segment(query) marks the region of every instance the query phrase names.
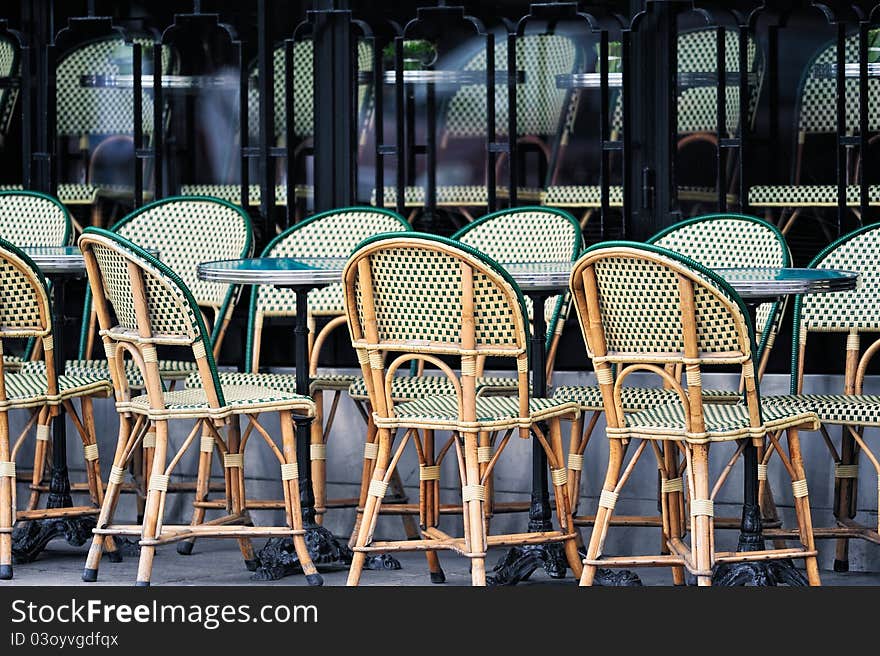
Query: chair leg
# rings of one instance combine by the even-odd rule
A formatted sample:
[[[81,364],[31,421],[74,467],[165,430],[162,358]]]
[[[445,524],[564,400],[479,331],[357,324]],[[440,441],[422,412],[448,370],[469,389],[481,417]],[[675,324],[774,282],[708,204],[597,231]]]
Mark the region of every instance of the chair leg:
[[[381,495],[369,493],[371,488],[378,492],[384,480],[385,474],[391,458],[391,443],[392,435],[388,429],[377,429],[378,451],[371,476],[362,482],[362,490],[368,490],[363,507],[364,509],[360,519],[360,524],[357,528],[355,547],[365,547],[372,541],[373,533],[381,503]],[[357,586],[359,582],[366,557],[366,553],[362,551],[354,551],[347,581],[347,586]],[[365,470],[369,464],[365,462]],[[375,486],[369,484],[376,481]]]
[[[437,527],[439,520],[439,479],[424,481],[420,488],[420,494],[424,494],[424,499],[420,499],[420,503],[424,505],[425,510],[424,527],[429,528]],[[428,565],[430,581],[435,584],[445,583],[446,579],[440,561],[438,551],[425,551]],[[426,466],[435,466],[434,441],[434,431],[428,428],[424,432],[424,450]]]
[[[792,480],[800,541],[807,550],[814,551],[815,545],[809,500],[806,485],[805,470],[800,445],[798,428],[788,428],[787,433],[787,439],[791,464],[796,478]],[[817,556],[807,556],[804,561],[809,585],[814,586],[821,585],[817,560]]]
[[[144,521],[142,527],[142,540],[154,540],[158,535],[162,518],[165,497],[167,492],[156,478],[158,472],[164,472],[167,450],[168,424],[166,420],[152,422],[156,441],[153,450],[152,466],[150,467],[151,475],[148,481]],[[136,585],[140,587],[148,587],[150,583],[156,546],[141,544],[140,555]]]
[[[683,512],[683,485],[676,490],[670,489],[661,491],[661,511],[663,515],[664,534],[662,548],[662,553],[668,553],[669,549],[667,543],[668,538],[683,538],[685,531]],[[677,476],[678,468],[678,452],[673,443],[665,443],[663,447],[663,460],[666,473],[674,479],[682,480]],[[686,584],[685,573],[683,566],[672,566],[673,585],[682,586]]]
[[[834,515],[838,521],[851,519],[855,516],[857,493],[857,478],[840,478],[836,480]],[[846,427],[842,427],[841,444],[841,465],[853,465],[858,463],[858,446]],[[845,536],[836,540],[835,558],[833,568],[835,572],[845,572],[849,571],[848,553],[849,541]]]
[[[323,580],[313,563],[306,544],[305,537],[301,532],[303,528],[302,511],[299,490],[299,480],[298,476],[282,481],[282,485],[287,485],[286,498],[286,511],[288,526],[299,533],[293,536],[292,541],[303,572],[309,585],[318,586],[323,585]],[[283,411],[279,413],[282,432],[282,451],[287,464],[297,464],[296,441],[292,412]]]
[[[32,474],[32,488],[27,508],[30,510],[34,510],[38,508],[41,494],[37,487],[42,484],[45,479],[46,464],[48,459],[48,449],[50,430],[50,426],[49,409],[47,405],[40,409],[40,415],[37,420],[36,437],[34,448],[34,454]]]
[[[691,453],[691,468],[690,473],[695,497],[691,499],[692,511],[691,523],[692,527],[691,536],[693,561],[698,571],[703,572],[697,575],[697,585],[702,586],[710,586],[712,581],[711,572],[713,562],[712,533],[712,516],[694,507],[696,502],[708,501],[710,488],[708,458],[709,446],[704,444],[686,445]]]
[[[13,465],[9,471],[0,472],[0,579],[5,580],[12,579],[13,575],[12,552],[12,529],[16,512],[14,501],[14,488],[16,481]],[[10,461],[8,413],[4,410],[0,415],[0,462],[6,463]]]
[[[232,515],[244,515],[246,507],[245,503],[244,476],[243,466],[239,467],[233,464],[227,468],[224,462],[224,469],[228,469],[230,484],[226,492],[229,498],[227,500]],[[243,454],[241,447],[241,436],[239,416],[232,416],[227,431],[227,446],[229,454]],[[237,540],[246,568],[250,571],[255,571],[258,565],[250,538],[242,537]],[[204,479],[207,486],[209,471]],[[289,419],[287,423],[293,423]]]
[[[315,521],[319,524],[323,524],[323,516],[326,509],[326,460],[322,458],[315,458],[313,454],[310,460],[312,484],[316,510]],[[313,394],[316,410],[315,417],[311,425],[311,445],[324,445],[323,434],[324,429],[323,412],[323,391],[317,390]]]
[[[91,501],[98,507],[102,507],[105,492],[103,487],[99,460],[96,449],[93,457],[87,456],[85,462]],[[97,448],[96,430],[92,397],[81,397],[81,412],[83,433],[82,438],[84,449],[93,445]],[[117,553],[116,543],[112,536],[105,536],[105,547],[109,557],[117,562],[121,561],[121,554]]]
[[[588,564],[586,560],[594,560],[601,555],[613,511],[613,504],[603,504],[600,496],[600,501],[587,550],[583,569],[579,584],[581,586],[592,586],[594,581],[597,568],[596,564]],[[624,452],[624,447],[621,440],[615,439],[609,439],[609,458],[605,480],[603,484],[603,493],[613,494],[619,478]]]
[[[557,417],[550,420],[549,429],[554,458],[562,475],[554,475],[553,479],[557,518],[561,531],[573,536],[564,540],[563,546],[568,564],[576,578],[580,578],[582,571],[582,563],[574,534],[574,528],[568,494],[567,467],[562,443],[561,420]]]
[[[485,557],[486,545],[484,515],[485,489],[481,484],[478,457],[477,436],[473,433],[465,433],[464,438],[464,460],[466,480],[464,481],[463,494],[465,521],[468,527],[466,538],[470,558],[472,586],[486,586]],[[479,491],[483,490],[482,499]]]
[[[194,497],[194,501],[205,501],[209,498],[210,474],[215,445],[214,438],[207,425],[203,423],[200,446],[196,486]],[[194,549],[195,539],[188,539],[177,543],[176,550],[181,555],[190,555]],[[194,506],[190,524],[194,526],[201,524],[205,521],[206,508]]]
[[[363,518],[368,498],[368,488],[374,468],[377,455],[378,445],[378,434],[375,425],[370,418],[367,427],[364,456],[359,494],[358,506],[356,510],[355,521],[349,540],[349,547],[352,548],[356,545],[359,532],[363,522]]]

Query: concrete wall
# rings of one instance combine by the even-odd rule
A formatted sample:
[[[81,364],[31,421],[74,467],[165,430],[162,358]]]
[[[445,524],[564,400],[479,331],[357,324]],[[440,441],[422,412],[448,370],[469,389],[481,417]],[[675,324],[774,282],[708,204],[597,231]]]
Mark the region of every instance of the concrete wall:
[[[364,425],[349,399],[343,398],[328,448],[329,497],[351,497],[357,494],[362,461]],[[832,463],[819,432],[802,434],[815,526],[832,525],[831,509],[833,484]],[[529,499],[531,442],[513,437],[496,470],[496,498],[500,501]],[[620,513],[650,515],[657,512],[656,491],[657,475],[653,457],[648,450],[623,491],[617,509]],[[277,462],[256,434],[245,453],[250,498],[277,498],[280,494]],[[608,448],[604,436],[604,423],[601,419],[586,454],[580,512],[595,513],[597,496],[604,474]],[[612,527],[605,553],[656,553],[659,538],[655,529]],[[95,403],[103,473],[106,480],[115,447],[117,423],[111,399]],[[869,525],[877,526],[876,476],[867,458],[861,459],[858,520]],[[742,493],[741,466],[737,466],[716,499],[716,516],[739,516]],[[789,482],[779,460],[772,461],[769,477],[786,526],[794,525]],[[880,572],[880,547],[861,541],[851,542],[851,570]],[[400,462],[399,470],[413,501],[418,497],[418,462],[411,447]],[[454,452],[443,465],[441,481],[445,492],[444,502],[453,502],[460,496]],[[324,523],[338,535],[349,535],[354,519],[354,509],[341,509],[328,512]],[[166,522],[188,521],[190,497],[178,494],[168,499]],[[527,517],[523,514],[497,516],[492,527],[500,531],[524,531]],[[379,522],[376,535],[394,539],[404,537],[399,517],[383,517]],[[807,377],[808,391],[831,392],[843,388],[839,377]],[[76,435],[71,426],[68,445],[73,478],[80,481],[82,456]],[[595,383],[592,373],[557,372],[553,381],[559,385]],[[763,394],[780,394],[788,392],[788,376],[768,375],[763,384]],[[177,477],[194,477],[197,451],[197,440],[176,470]],[[708,374],[703,376],[707,387],[733,387],[738,382],[733,375]],[[714,447],[711,457],[716,474],[728,459],[733,445],[723,444]],[[830,568],[834,549],[833,540],[820,542],[821,566]],[[189,421],[173,424],[172,443],[179,445],[190,429]],[[130,520],[134,515],[131,495],[121,505],[118,518]],[[719,532],[719,546],[735,547],[736,531]],[[442,526],[446,531],[460,533],[456,516],[445,516]],[[277,419],[266,416],[263,424],[274,435],[279,435]],[[880,393],[880,379],[868,380],[866,393]],[[258,524],[273,520],[268,511],[254,514]],[[632,376],[632,384],[651,384],[650,379]],[[21,487],[18,498],[25,501],[27,492]],[[839,440],[839,430],[831,429],[832,437]],[[869,441],[877,437],[868,430]],[[438,445],[446,438],[438,434]],[[22,455],[18,466],[26,466]],[[221,473],[215,464],[215,475]]]

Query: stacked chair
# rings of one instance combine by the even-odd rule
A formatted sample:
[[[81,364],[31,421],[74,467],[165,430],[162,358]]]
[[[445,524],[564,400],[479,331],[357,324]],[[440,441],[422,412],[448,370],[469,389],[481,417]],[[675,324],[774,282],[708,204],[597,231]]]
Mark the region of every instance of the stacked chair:
[[[472,584],[485,585],[485,553],[488,547],[562,541],[570,568],[579,575],[580,567],[564,482],[564,457],[559,419],[577,415],[577,404],[530,397],[528,381],[529,332],[524,297],[508,274],[487,256],[456,241],[420,234],[381,235],[364,242],[349,259],[343,278],[349,331],[365,378],[378,434],[376,461],[370,473],[364,515],[358,529],[348,584],[357,585],[368,552],[390,550],[455,551],[470,559]],[[533,433],[545,449],[553,476],[559,530],[535,534],[488,536],[485,520],[486,483],[514,431],[526,439]],[[409,441],[417,448],[421,479],[435,481],[434,486],[420,486],[421,540],[383,542],[372,540],[377,518],[392,474]],[[452,431],[462,490],[464,537],[454,537],[439,530],[439,493],[439,485],[440,467],[420,431]],[[440,369],[454,391],[403,403],[394,402],[395,371],[414,362],[424,361]],[[478,361],[486,356],[515,360],[518,384],[514,396],[477,397]],[[504,435],[492,449],[485,467],[480,466],[478,434],[499,431]],[[441,359],[442,355],[458,360],[460,375]],[[545,420],[550,427],[546,434],[537,424]],[[395,437],[402,430],[403,436],[395,447]]]
[[[801,449],[798,429],[816,430],[819,422],[815,413],[781,403],[762,406],[756,383],[756,339],[744,302],[717,274],[691,260],[659,246],[622,242],[608,242],[588,249],[576,264],[571,277],[571,293],[589,355],[596,371],[608,425],[609,461],[594,526],[587,549],[581,585],[592,584],[598,567],[671,566],[675,582],[684,583],[684,569],[695,576],[699,585],[710,585],[714,567],[725,563],[782,558],[804,558],[809,584],[820,584]],[[773,548],[756,552],[719,552],[715,549],[713,500],[748,441],[762,446],[768,437],[791,478],[801,548]],[[644,556],[604,556],[604,546],[618,496],[648,444],[654,455],[661,478],[662,554]],[[701,373],[705,369],[732,365],[741,369],[745,402],[720,404],[704,400]],[[655,374],[676,398],[641,411],[628,412],[623,402],[626,379],[634,372]],[[713,486],[709,476],[709,459],[713,444],[734,441],[739,447]],[[784,455],[778,432],[787,430],[788,456]],[[685,372],[685,386],[666,367]],[[689,527],[690,545],[683,541]],[[624,467],[626,454],[632,455]]]

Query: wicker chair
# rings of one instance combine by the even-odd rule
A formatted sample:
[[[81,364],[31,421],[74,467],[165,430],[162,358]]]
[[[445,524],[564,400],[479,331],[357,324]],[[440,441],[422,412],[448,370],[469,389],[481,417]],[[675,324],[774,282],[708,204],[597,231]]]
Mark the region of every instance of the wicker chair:
[[[804,69],[801,79],[795,116],[797,133],[794,149],[794,162],[790,184],[752,186],[749,191],[749,206],[754,209],[763,208],[769,220],[775,211],[780,211],[778,222],[784,235],[788,233],[801,213],[809,209],[835,208],[838,204],[838,188],[836,182],[828,184],[816,184],[814,176],[803,170],[804,154],[810,142],[821,136],[831,137],[837,134],[836,92],[836,79],[819,77],[814,74],[816,67],[837,65],[837,40],[820,48]],[[859,79],[847,78],[845,82],[845,129],[850,137],[859,130]],[[869,137],[868,144],[873,144],[880,129],[880,80],[868,77],[868,129],[874,136]],[[857,182],[861,158],[848,160],[846,174],[846,206],[858,216],[860,203],[860,188]],[[852,64],[859,61],[859,38],[857,34],[845,37],[845,61]],[[869,205],[874,206],[880,205],[880,186],[872,184],[869,188]],[[880,31],[869,31],[869,38],[875,37]]]
[[[95,582],[105,535],[139,536],[141,548],[137,585],[149,585],[156,546],[195,537],[237,538],[248,569],[256,568],[250,537],[290,536],[309,584],[322,583],[306,548],[300,505],[293,414],[312,416],[315,408],[311,398],[258,386],[221,385],[213,356],[214,348],[195,298],[178,275],[132,242],[113,232],[89,228],[78,241],[86,259],[90,285],[101,328],[101,335],[113,381],[120,421],[119,439],[107,490],[82,580]],[[208,524],[180,526],[164,525],[164,509],[169,480],[180,459],[195,441],[201,427],[200,464],[196,490],[197,497],[207,494],[209,468],[201,466],[217,448],[222,452],[226,478],[227,515]],[[280,464],[280,479],[284,490],[286,526],[254,527],[245,509],[244,449],[253,430],[263,437]],[[155,426],[155,443],[144,521],[136,525],[113,524],[113,517],[127,465],[139,445],[142,423]],[[203,387],[164,392],[159,369],[156,345],[173,344],[191,348]],[[195,425],[176,453],[169,459],[168,422],[177,419],[195,420]],[[146,384],[146,393],[132,397],[122,362],[127,354],[136,363]],[[279,412],[282,436],[280,448],[257,420],[259,413]],[[241,415],[248,418],[248,429],[242,436],[238,422]],[[225,441],[217,430],[227,425]]]
[[[683,567],[696,577],[699,585],[710,585],[715,565],[773,558],[804,558],[810,585],[820,584],[798,429],[814,430],[818,424],[816,414],[782,404],[762,408],[756,384],[753,357],[755,338],[744,302],[720,277],[689,259],[660,247],[626,242],[610,242],[587,250],[572,271],[571,291],[584,338],[600,384],[608,425],[609,463],[584,564],[581,585],[591,585],[598,567],[672,566],[675,583],[684,583]],[[766,436],[772,441],[791,478],[802,548],[781,548],[752,552],[715,552],[713,500],[732,469],[726,467],[712,488],[708,472],[711,445],[735,440],[740,454],[749,440],[762,445]],[[618,497],[648,443],[655,456],[661,477],[663,555],[603,557],[602,550]],[[625,379],[634,372],[654,373],[676,393],[677,400],[638,412],[626,413],[622,401]],[[745,385],[744,404],[716,404],[703,401],[701,370],[721,365],[740,365]],[[686,370],[686,386],[664,369],[669,365]],[[691,544],[686,544],[685,496],[689,507]],[[788,457],[784,455],[777,432],[787,429]],[[635,451],[624,469],[623,462],[627,451]],[[681,477],[685,469],[689,475],[686,488]],[[679,450],[685,453],[685,462],[680,462]]]
[[[349,330],[368,388],[378,434],[377,459],[370,478],[368,498],[356,541],[348,584],[357,585],[367,552],[387,550],[453,550],[470,558],[473,585],[485,585],[485,555],[487,547],[550,541],[563,541],[570,567],[578,574],[580,567],[565,491],[564,466],[559,417],[577,414],[577,405],[530,397],[528,382],[528,331],[524,300],[513,280],[487,256],[451,240],[425,235],[378,236],[363,243],[348,261],[343,277]],[[524,439],[534,432],[547,453],[555,489],[556,508],[561,530],[540,534],[487,536],[484,520],[485,483],[514,430]],[[422,539],[394,542],[373,542],[376,519],[391,476],[406,444],[413,440],[420,462],[420,479],[432,483],[420,488]],[[453,431],[462,487],[464,538],[455,538],[439,530],[439,481],[442,457],[435,459],[432,444],[423,442],[418,431]],[[413,361],[424,361],[440,368],[453,383],[456,393],[399,404],[393,403],[391,383],[397,369]],[[517,397],[476,398],[477,359],[486,356],[515,359],[518,373]],[[478,455],[477,433],[496,430],[505,433],[482,472]],[[461,359],[461,375],[457,375],[440,358],[441,354]],[[405,434],[396,449],[392,443],[400,428]],[[535,424],[547,420],[550,429],[547,435]],[[431,570],[435,577],[442,574],[435,559]]]
[[[0,33],[0,77],[15,77],[21,74],[21,50],[19,42],[10,32]],[[0,88],[0,147],[3,146],[5,138],[9,131],[19,93],[18,88],[13,87],[9,88]]]
[[[108,381],[99,377],[85,376],[55,375],[53,329],[47,283],[30,258],[6,240],[0,239],[0,291],[6,300],[0,307],[0,346],[5,350],[10,341],[21,339],[38,339],[42,345],[44,373],[8,373],[0,361],[0,579],[12,579],[12,529],[16,520],[38,520],[95,514],[103,496],[92,406],[92,397],[108,396],[111,390]],[[46,464],[52,419],[64,408],[82,439],[88,491],[92,506],[37,509],[43,474]],[[16,494],[16,458],[35,426],[35,435],[31,495],[27,510],[17,511]],[[18,409],[27,409],[31,415],[19,437],[11,444],[9,429],[9,412]],[[80,398],[81,412],[77,413],[72,403],[75,398]],[[111,540],[106,546],[112,551],[115,547]]]
[[[681,87],[678,97],[678,149],[681,150],[696,142],[707,142],[717,147],[717,90],[715,86]],[[716,30],[712,28],[692,30],[680,33],[678,43],[678,69],[680,73],[717,71]],[[541,199],[541,204],[556,207],[584,210],[580,220],[582,226],[586,225],[593,213],[601,207],[601,187],[597,185],[581,185],[557,184],[555,176]],[[755,122],[764,69],[756,42],[749,39],[749,71],[758,74],[758,83],[751,87],[748,116],[751,124]],[[726,108],[727,136],[734,137],[739,127],[739,86],[729,83],[726,90]],[[691,203],[715,203],[718,196],[715,188],[682,185],[678,189],[678,200]],[[739,69],[739,33],[733,29],[725,29],[725,71],[736,73]],[[616,140],[623,129],[622,93],[616,93],[616,100],[610,119],[611,138]],[[609,189],[609,207],[617,209],[623,208],[623,188],[613,184]],[[572,137],[575,127],[573,114],[566,124],[565,143]],[[735,203],[738,199],[728,191],[727,203]]]
[[[77,151],[82,160],[76,180],[62,180],[57,189],[58,198],[67,206],[87,206],[92,208],[92,224],[101,225],[104,220],[98,203],[103,199],[131,200],[134,193],[133,187],[103,182],[95,179],[95,173],[103,152],[120,143],[132,143],[134,126],[133,92],[115,88],[90,88],[82,86],[81,75],[116,75],[120,74],[121,52],[131,61],[131,46],[117,35],[85,41],[59,56],[55,73],[56,83],[56,130],[60,144],[69,141],[78,144]],[[142,123],[144,138],[149,141],[156,130],[162,127],[153,125],[154,114],[152,89],[145,87],[142,92]],[[142,46],[144,70],[150,70],[152,60],[148,54],[154,43],[151,37],[139,36],[132,40]],[[162,62],[163,74],[172,73],[176,65],[176,58],[168,47],[162,47]],[[75,223],[77,230],[81,230],[81,226]]]
[[[816,411],[822,423],[822,435],[834,462],[835,498],[833,508],[836,526],[818,529],[821,538],[838,538],[834,567],[835,571],[848,571],[848,544],[851,539],[863,539],[880,545],[880,525],[866,526],[855,521],[857,510],[857,484],[859,476],[859,452],[864,453],[880,477],[880,462],[865,440],[864,429],[880,426],[880,396],[863,394],[863,389],[867,367],[880,346],[880,342],[874,341],[863,349],[862,335],[880,330],[876,309],[880,296],[880,273],[877,266],[877,253],[880,246],[880,225],[872,224],[845,235],[827,247],[812,260],[810,267],[840,269],[859,272],[859,287],[853,291],[826,295],[804,296],[797,299],[794,310],[792,387],[790,396],[766,397],[765,405],[796,402],[808,405]],[[822,394],[804,393],[804,372],[809,333],[843,333],[847,334],[845,355],[844,388],[841,394]],[[841,425],[841,446],[838,452],[828,432],[827,426]],[[769,453],[764,456],[764,466],[770,457]]]
[[[716,214],[692,219],[673,225],[651,238],[648,243],[673,251],[710,269],[730,267],[790,267],[790,254],[786,242],[776,227],[755,217],[735,214]],[[581,418],[572,425],[569,461],[570,500],[572,510],[576,514],[580,491],[584,454],[599,417],[605,408],[600,385],[586,386],[561,386],[554,391],[554,397],[578,402],[583,413],[593,413],[586,426]],[[784,313],[785,302],[760,305],[757,313],[759,342],[755,353],[759,355],[758,380],[762,378]],[[677,392],[668,386],[645,388],[628,386],[622,389],[622,403],[626,412],[647,410],[676,400]],[[742,392],[737,390],[702,389],[703,398],[710,403],[736,403],[742,401]],[[575,516],[577,525],[590,525],[594,519],[590,516]],[[773,516],[772,501],[768,495],[764,506],[769,518]],[[739,527],[739,520],[722,522],[731,527]],[[671,371],[680,378],[682,371]]]
[[[578,65],[578,47],[575,40],[564,34],[529,34],[517,38],[517,68],[525,73],[523,83],[517,86],[517,138],[519,144],[537,147],[547,163],[551,162],[559,140],[561,122],[568,106],[567,92],[556,87],[556,75],[574,72]],[[439,144],[441,150],[457,140],[486,138],[486,84],[471,84],[460,87],[449,100]],[[471,210],[488,207],[488,191],[485,181],[481,184],[438,184],[436,188],[437,206],[455,209],[468,219],[472,219]],[[496,84],[495,132],[498,139],[507,137],[509,122],[506,84]],[[426,203],[426,189],[422,186],[407,186],[404,192],[404,206],[412,210],[410,218]],[[495,72],[506,72],[508,64],[506,35],[495,39]],[[486,50],[482,46],[464,66],[464,70],[486,71]],[[541,188],[520,187],[517,191],[519,202],[538,202],[541,195]],[[385,206],[392,207],[397,205],[397,187],[386,186],[383,193]],[[496,191],[498,199],[509,197],[509,191],[502,180],[498,178],[499,186]],[[374,189],[372,203],[376,204],[376,193]],[[496,171],[501,174],[500,158]]]
[[[345,374],[323,374],[318,372],[321,348],[332,332],[345,324],[342,284],[337,284],[313,291],[309,295],[310,335],[315,335],[316,318],[329,319],[312,341],[310,363],[311,393],[316,405],[316,420],[312,423],[311,452],[312,479],[315,498],[316,519],[320,522],[328,506],[337,508],[357,506],[357,499],[336,499],[328,501],[326,494],[326,445],[342,393],[348,390],[358,376]],[[347,257],[360,242],[374,234],[407,231],[409,226],[397,213],[372,207],[350,207],[320,213],[308,218],[279,235],[268,244],[262,253],[262,257]],[[293,318],[296,313],[295,295],[293,291],[266,285],[256,288],[251,297],[245,356],[248,372],[220,372],[220,381],[225,384],[257,384],[288,392],[294,392],[296,388],[295,375],[286,374],[259,373],[265,321],[275,318]],[[333,392],[333,399],[329,414],[324,422],[323,403],[324,392]],[[396,501],[406,501],[402,485],[397,477],[393,482]],[[416,528],[410,520],[404,523],[408,535],[417,536]],[[355,400],[365,419],[370,415],[361,407],[368,399]]]

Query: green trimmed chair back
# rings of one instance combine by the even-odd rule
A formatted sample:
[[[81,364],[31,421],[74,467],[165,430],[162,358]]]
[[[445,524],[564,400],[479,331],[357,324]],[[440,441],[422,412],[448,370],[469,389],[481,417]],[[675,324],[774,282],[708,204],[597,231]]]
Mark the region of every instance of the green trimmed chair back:
[[[21,67],[20,48],[16,40],[10,35],[0,35],[0,77],[14,77],[20,74]],[[18,88],[0,88],[0,139],[7,134],[9,129],[13,112],[18,95]]]
[[[572,36],[557,34],[541,34],[518,37],[516,47],[517,69],[525,72],[523,83],[517,86],[517,135],[554,136],[559,132],[560,120],[566,104],[567,91],[556,87],[556,75],[575,72],[578,64],[578,48]],[[462,138],[484,137],[486,133],[486,84],[463,85],[450,99],[446,119],[446,129],[449,137]],[[495,128],[498,136],[507,135],[509,119],[506,84],[497,84]],[[508,58],[506,38],[495,38],[495,72],[507,72]],[[464,70],[486,71],[486,50],[484,46],[464,65]]]
[[[268,244],[262,253],[261,257],[319,257],[346,258],[363,240],[380,233],[409,231],[412,227],[396,212],[367,206],[346,208],[319,213],[293,226],[279,235]],[[269,285],[262,285],[255,288],[251,296],[248,336],[247,361],[255,372],[258,363],[254,362],[254,336],[261,331],[266,317],[291,317],[296,315],[295,293],[291,290],[282,289]],[[341,316],[345,311],[342,288],[341,284],[335,284],[309,293],[309,311],[311,316]]]
[[[65,246],[70,244],[72,235],[70,215],[64,205],[56,199],[41,193],[29,191],[2,191],[0,195],[0,237],[20,247],[47,246]]]
[[[583,244],[580,226],[570,214],[564,211],[545,207],[519,207],[492,213],[466,225],[455,234],[453,238],[484,253],[497,262],[506,263],[575,262]],[[567,312],[566,295],[558,295],[548,299],[545,308],[548,342],[564,322]],[[527,316],[532,317],[532,301],[526,298]]]
[[[182,279],[171,269],[133,242],[114,232],[97,228],[86,228],[78,242],[86,258],[91,292],[95,302],[108,361],[123,356],[118,347],[120,343],[129,345],[139,353],[140,361],[135,361],[141,369],[154,405],[153,393],[161,390],[156,345],[191,346],[194,358],[199,364],[199,376],[210,400],[214,392],[220,406],[224,405],[221,388],[217,379],[216,365],[212,354],[213,346],[196,300]],[[128,390],[125,376],[118,378],[118,370],[111,362],[110,369],[118,395]],[[151,389],[151,380],[157,382],[156,389]]]
[[[791,266],[791,255],[787,244],[779,229],[761,219],[746,215],[726,213],[698,217],[673,225],[650,238],[648,242],[680,254],[697,262],[710,269],[750,267],[761,268],[778,268]],[[771,333],[777,329],[785,306],[782,302],[761,304],[757,310],[755,331],[759,338],[759,351],[763,351],[768,342]]]

